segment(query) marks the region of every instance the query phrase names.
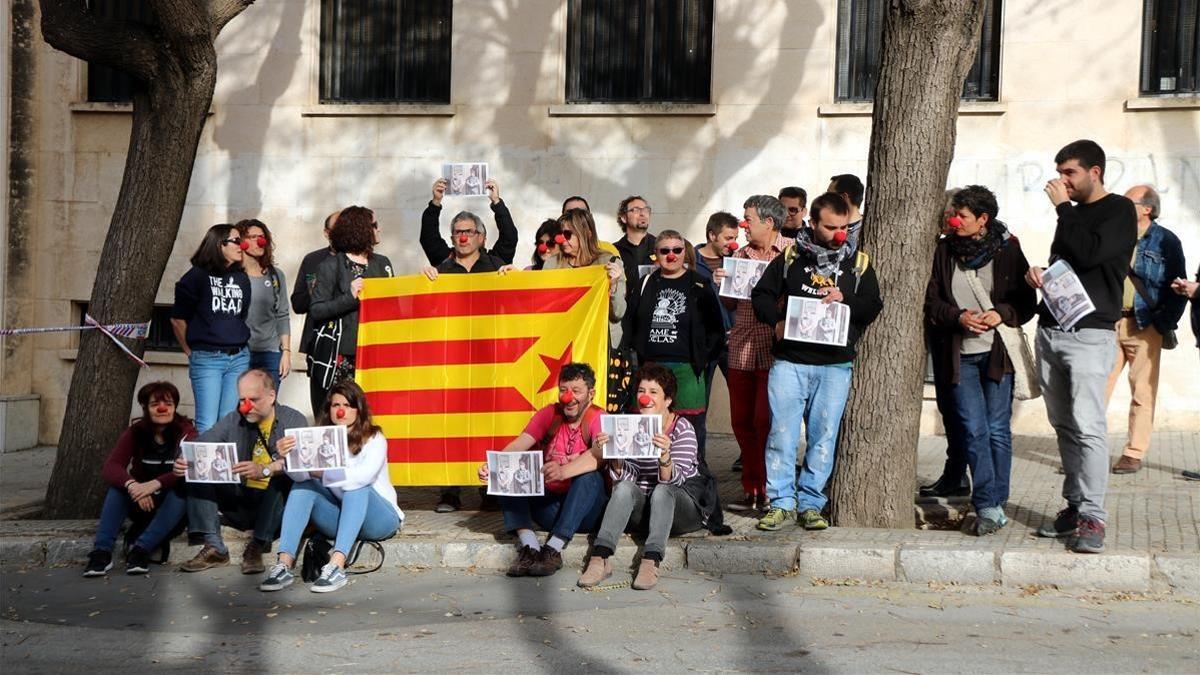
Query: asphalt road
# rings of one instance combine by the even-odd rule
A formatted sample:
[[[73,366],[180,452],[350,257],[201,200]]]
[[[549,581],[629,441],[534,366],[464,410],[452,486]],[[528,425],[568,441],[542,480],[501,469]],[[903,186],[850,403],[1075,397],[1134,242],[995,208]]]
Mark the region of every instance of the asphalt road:
[[[1,644],[4,673],[77,671],[362,672],[480,671],[485,672],[606,672],[711,670],[732,671],[940,673],[997,672],[1200,672],[1200,603],[1173,597],[1071,596],[1051,590],[928,588],[898,584],[823,586],[799,579],[736,575],[714,578],[683,571],[671,573],[650,593],[628,589],[628,576],[614,575],[625,586],[585,592],[574,587],[575,574],[564,571],[548,579],[509,579],[490,573],[388,570],[353,578],[349,586],[333,594],[313,594],[300,584],[272,595],[256,591],[257,580],[230,567],[194,576],[157,570],[145,578],[81,579],[78,569],[2,570]]]

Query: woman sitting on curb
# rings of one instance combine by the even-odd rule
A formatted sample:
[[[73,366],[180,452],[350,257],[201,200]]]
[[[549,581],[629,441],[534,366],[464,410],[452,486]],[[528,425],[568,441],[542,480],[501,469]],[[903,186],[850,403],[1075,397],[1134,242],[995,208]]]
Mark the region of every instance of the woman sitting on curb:
[[[684,486],[685,481],[699,474],[695,431],[689,422],[671,411],[677,387],[674,375],[665,367],[649,363],[638,370],[633,379],[637,384],[636,397],[641,415],[661,415],[663,432],[654,436],[651,443],[661,451],[658,459],[607,460],[614,485],[587,566],[576,585],[586,588],[595,586],[613,574],[608,558],[615,552],[618,538],[627,529],[648,529],[642,559],[632,587],[638,590],[649,590],[655,586],[659,576],[658,567],[662,560],[668,538],[700,529],[705,523],[700,507]],[[595,439],[592,452],[598,455],[610,437],[600,433]]]
[[[171,468],[181,441],[189,440],[196,435],[192,421],[178,413],[176,408],[180,394],[172,383],[160,381],[146,384],[138,391],[137,398],[144,414],[123,433],[103,466],[101,476],[109,486],[102,510],[93,549],[89,555],[84,577],[104,576],[112,567],[113,550],[118,532],[132,508],[134,521],[149,521],[126,555],[126,574],[144,574],[149,572],[149,554],[160,546],[182,520],[186,510],[186,502]]]
[[[389,478],[387,462],[387,442],[380,428],[373,423],[364,392],[354,380],[342,380],[333,386],[318,426],[347,426],[348,450],[345,468],[306,472],[288,472],[295,482],[285,506],[280,537],[278,560],[268,571],[259,588],[263,591],[282,590],[294,582],[293,567],[304,530],[312,522],[320,533],[334,541],[329,563],[322,568],[320,576],[311,587],[312,592],[332,592],[344,586],[347,581],[345,567],[348,554],[357,539],[380,540],[393,536],[401,527],[404,516],[396,501],[396,493]],[[284,457],[296,447],[295,438],[290,436],[278,441],[277,450]]]

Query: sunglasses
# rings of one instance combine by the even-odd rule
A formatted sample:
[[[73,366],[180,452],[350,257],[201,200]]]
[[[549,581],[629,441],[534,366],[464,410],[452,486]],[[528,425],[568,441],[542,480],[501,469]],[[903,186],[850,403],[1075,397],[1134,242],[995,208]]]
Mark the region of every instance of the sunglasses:
[[[562,230],[560,233],[564,240],[571,240],[574,235],[574,232],[570,230]]]
[[[684,248],[680,247],[668,248],[665,247],[657,249],[658,255],[666,255],[672,253],[679,255],[684,252]]]
[[[239,245],[240,247],[241,240],[240,238],[229,238],[221,241],[222,245]]]

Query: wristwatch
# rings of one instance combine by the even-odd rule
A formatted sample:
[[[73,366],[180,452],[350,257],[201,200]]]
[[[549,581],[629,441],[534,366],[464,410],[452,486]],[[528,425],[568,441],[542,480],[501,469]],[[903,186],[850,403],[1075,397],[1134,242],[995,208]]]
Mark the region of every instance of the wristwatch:
[[[266,478],[270,477],[271,473],[270,465],[268,464],[263,466],[262,478]]]
[[[660,467],[666,467],[672,465],[672,458],[667,453],[663,453],[665,454],[661,455],[658,461]],[[664,463],[662,457],[667,457],[667,459]]]

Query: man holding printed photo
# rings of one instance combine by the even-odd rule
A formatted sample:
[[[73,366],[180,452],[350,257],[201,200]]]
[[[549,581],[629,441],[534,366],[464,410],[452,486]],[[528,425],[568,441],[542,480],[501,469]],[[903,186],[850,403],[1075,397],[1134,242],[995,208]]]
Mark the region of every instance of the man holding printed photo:
[[[876,276],[865,253],[851,251],[847,246],[850,206],[841,195],[826,192],[811,203],[809,227],[801,230],[793,244],[771,262],[752,292],[751,304],[759,322],[775,328],[774,361],[767,384],[772,419],[766,446],[767,495],[771,507],[756,526],[761,530],[777,531],[794,516],[804,529],[819,530],[829,527],[822,513],[826,503],[824,488],[832,472],[839,428],[850,388],[856,342],[884,308]],[[784,308],[789,297],[820,299],[824,303],[840,302],[850,309],[850,326],[846,345],[808,343],[784,339]],[[805,460],[798,481],[795,469],[796,451],[802,423],[807,437]]]

